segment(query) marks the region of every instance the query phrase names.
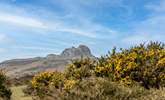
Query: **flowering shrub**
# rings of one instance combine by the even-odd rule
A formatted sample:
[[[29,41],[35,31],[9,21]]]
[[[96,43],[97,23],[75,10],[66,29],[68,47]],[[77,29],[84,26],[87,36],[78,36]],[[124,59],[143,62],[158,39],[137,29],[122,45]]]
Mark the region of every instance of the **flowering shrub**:
[[[106,56],[99,59],[99,62],[96,68],[95,67],[95,72],[97,76],[110,77],[111,77],[113,81],[117,81],[125,84],[130,85],[134,84],[136,82],[140,83],[146,88],[154,87],[158,88],[165,85],[165,45],[157,42],[151,42],[147,45],[141,44],[138,46],[133,47],[129,49],[124,49],[117,53],[115,49],[109,54]]]
[[[65,80],[64,85],[64,89],[68,90],[73,88],[78,82],[78,80]]]
[[[132,47],[128,49],[122,49],[117,53],[115,48],[107,55],[98,59],[97,62],[93,60],[89,59],[84,59],[74,60],[66,69],[63,73],[57,71],[53,72],[48,71],[42,72],[34,76],[31,83],[34,90],[37,95],[34,97],[40,97],[41,100],[43,100],[42,96],[47,97],[43,99],[46,100],[61,100],[85,100],[89,99],[110,100],[108,99],[117,100],[127,100],[140,99],[138,100],[149,98],[147,97],[154,98],[158,98],[156,99],[164,98],[165,76],[165,45],[161,43],[155,42],[150,42],[148,45],[142,44]],[[153,91],[162,91],[155,88],[162,88],[163,90],[161,94],[157,93],[155,97]],[[152,87],[154,87],[153,89],[147,90]],[[150,95],[152,91],[153,96]],[[120,82],[122,84],[116,84]],[[132,87],[128,87],[128,85],[131,86]]]
[[[32,81],[31,82],[32,87],[35,91],[39,97],[43,97],[45,94],[49,92],[49,89],[50,87],[59,88],[63,85],[64,79],[64,75],[62,73],[55,71],[53,72],[47,71],[43,72],[41,72],[33,77]]]
[[[61,81],[63,81],[64,77],[62,73],[56,71],[54,72],[44,71],[46,72],[42,72],[34,76],[31,82],[33,87],[35,88],[39,88],[44,86],[45,87],[52,85],[56,87],[59,87]]]
[[[9,100],[11,95],[12,94],[10,89],[8,89],[6,83],[7,79],[5,74],[3,70],[0,70],[0,97],[4,99],[2,100]]]
[[[96,63],[92,60],[88,58],[82,59],[84,58],[75,60],[70,64],[69,65],[65,71],[65,74],[66,78],[76,79],[80,79],[92,76],[94,72],[95,64]]]

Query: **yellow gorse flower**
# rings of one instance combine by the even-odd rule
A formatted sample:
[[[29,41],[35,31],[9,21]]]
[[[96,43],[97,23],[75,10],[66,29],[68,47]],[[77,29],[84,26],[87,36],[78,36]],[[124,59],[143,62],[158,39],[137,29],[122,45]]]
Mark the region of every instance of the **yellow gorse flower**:
[[[155,86],[159,85],[159,82],[156,81],[161,80],[162,80],[165,75],[165,46],[157,42],[152,42],[147,45],[141,44],[128,49],[125,49],[117,53],[117,52],[113,50],[112,53],[111,53],[105,57],[104,56],[104,60],[100,59],[98,60],[100,60],[95,69],[95,72],[97,76],[110,76],[113,80],[125,82],[125,83],[130,84],[130,82],[135,82],[133,81],[141,82],[139,81],[145,82],[142,84],[146,85],[146,80],[148,83],[147,85]]]
[[[70,89],[74,87],[78,82],[79,81],[73,80],[65,80],[64,85],[64,89]]]
[[[41,88],[42,86],[46,87],[47,85],[47,87],[52,85],[57,86],[58,86],[60,82],[64,80],[64,75],[61,73],[56,71],[52,72],[50,71],[44,71],[46,72],[41,72],[35,75],[32,80],[31,83],[34,88]]]

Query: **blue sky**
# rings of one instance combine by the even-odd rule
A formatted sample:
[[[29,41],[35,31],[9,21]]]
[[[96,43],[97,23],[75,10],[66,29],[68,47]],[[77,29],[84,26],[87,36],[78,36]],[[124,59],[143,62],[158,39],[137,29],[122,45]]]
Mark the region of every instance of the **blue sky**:
[[[73,46],[77,46],[80,44],[84,44],[90,47],[94,55],[98,56],[106,54],[110,50],[115,46],[119,47],[126,48],[132,45],[150,41],[158,41],[165,42],[165,0],[0,0],[0,61],[16,58],[22,58],[40,56],[44,56],[50,53],[60,53],[64,49]]]

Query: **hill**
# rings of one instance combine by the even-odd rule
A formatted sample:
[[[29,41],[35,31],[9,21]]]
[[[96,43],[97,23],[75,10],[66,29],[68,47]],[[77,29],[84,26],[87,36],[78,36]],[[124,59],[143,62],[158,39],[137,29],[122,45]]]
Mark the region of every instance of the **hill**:
[[[0,62],[0,67],[6,69],[7,71],[7,75],[14,78],[17,77],[17,78],[26,76],[27,75],[32,75],[40,71],[47,70],[57,70],[62,71],[67,64],[71,62],[71,60],[81,58],[81,57],[85,57],[94,58],[90,50],[87,46],[83,45],[79,45],[76,49],[76,47],[66,48],[62,53],[58,55],[54,54],[50,54],[45,57],[39,57],[23,59],[14,59],[5,61],[1,63]]]

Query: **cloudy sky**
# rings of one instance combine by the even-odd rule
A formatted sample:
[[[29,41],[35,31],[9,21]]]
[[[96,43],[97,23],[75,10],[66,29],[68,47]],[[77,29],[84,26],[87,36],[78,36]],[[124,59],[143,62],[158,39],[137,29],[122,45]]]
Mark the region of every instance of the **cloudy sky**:
[[[59,53],[65,48],[73,46],[77,46],[80,44],[84,44],[90,47],[94,55],[99,56],[105,54],[112,48],[115,46],[125,48],[138,43],[150,41],[158,41],[165,42],[165,0],[0,0],[0,61],[16,58],[21,58],[39,56],[44,56],[50,53]]]

